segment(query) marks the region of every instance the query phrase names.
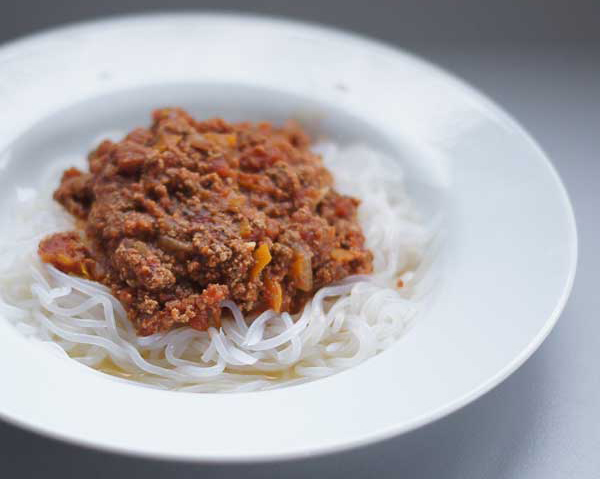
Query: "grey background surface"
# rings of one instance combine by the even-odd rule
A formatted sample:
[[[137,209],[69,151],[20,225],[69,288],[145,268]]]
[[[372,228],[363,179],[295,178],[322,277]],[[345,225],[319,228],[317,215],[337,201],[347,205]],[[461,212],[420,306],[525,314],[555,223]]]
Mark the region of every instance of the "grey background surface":
[[[279,464],[240,466],[199,466],[143,460],[96,452],[52,441],[0,422],[0,477],[142,477],[149,479],[168,477],[264,478],[268,477],[389,478],[600,478],[600,295],[597,291],[600,256],[596,250],[600,240],[597,210],[600,204],[600,2],[548,0],[514,1],[443,1],[295,2],[267,1],[175,2],[131,0],[92,2],[35,2],[24,0],[0,6],[0,42],[57,24],[102,15],[180,7],[233,9],[286,16],[325,23],[367,34],[421,55],[460,76],[498,102],[529,130],[551,157],[569,191],[577,216],[580,252],[578,271],[572,296],[556,328],[534,356],[510,378],[482,398],[449,417],[407,435],[346,453]]]

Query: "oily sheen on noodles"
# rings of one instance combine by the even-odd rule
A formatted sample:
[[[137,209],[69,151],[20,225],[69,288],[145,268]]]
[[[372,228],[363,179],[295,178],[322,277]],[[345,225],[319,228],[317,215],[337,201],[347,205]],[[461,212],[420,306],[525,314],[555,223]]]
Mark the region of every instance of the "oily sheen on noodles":
[[[314,147],[323,155],[325,164],[334,174],[337,189],[361,198],[359,214],[369,249],[374,253],[374,275],[354,276],[319,290],[297,316],[267,310],[250,322],[232,301],[223,301],[222,306],[230,311],[219,330],[198,331],[188,327],[138,338],[121,305],[104,285],[67,275],[37,260],[36,250],[39,240],[48,233],[70,227],[72,221],[51,198],[51,192],[18,188],[14,207],[18,214],[1,242],[1,294],[0,313],[23,334],[46,345],[54,351],[120,379],[154,387],[197,392],[228,392],[266,389],[322,377],[353,366],[387,348],[401,335],[422,306],[424,257],[430,238],[429,230],[422,225],[404,189],[401,171],[392,160],[361,145],[341,149],[333,144],[321,144]],[[44,182],[49,188],[57,184],[58,168],[53,178]]]

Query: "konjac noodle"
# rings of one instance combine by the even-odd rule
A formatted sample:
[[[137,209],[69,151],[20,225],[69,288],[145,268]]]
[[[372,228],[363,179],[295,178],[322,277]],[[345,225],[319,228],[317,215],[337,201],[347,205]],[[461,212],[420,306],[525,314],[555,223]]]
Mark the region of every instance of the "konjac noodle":
[[[421,288],[427,246],[431,238],[404,191],[403,177],[396,162],[364,146],[312,145],[299,127],[290,124],[278,129],[268,124],[229,124],[221,120],[197,122],[180,110],[158,110],[152,128],[135,130],[119,143],[102,143],[89,157],[90,171],[67,169],[54,196],[72,215],[62,209],[46,190],[18,189],[15,207],[19,214],[2,246],[2,312],[24,334],[80,362],[124,380],[169,389],[197,391],[239,391],[265,389],[326,376],[359,363],[394,343],[422,307]],[[58,185],[60,172],[56,171],[52,185]]]

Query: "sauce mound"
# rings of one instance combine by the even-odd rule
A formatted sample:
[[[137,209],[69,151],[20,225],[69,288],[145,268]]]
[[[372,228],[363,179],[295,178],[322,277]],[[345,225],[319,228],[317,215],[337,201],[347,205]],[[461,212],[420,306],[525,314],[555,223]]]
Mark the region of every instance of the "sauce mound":
[[[297,124],[289,123],[278,129],[268,123],[229,123],[221,119],[197,121],[181,109],[155,110],[152,127],[135,129],[119,142],[104,141],[88,155],[89,173],[73,168],[66,170],[53,197],[78,219],[78,230],[53,234],[39,242],[39,258],[64,272],[97,281],[109,287],[122,304],[140,336],[167,330],[176,325],[187,325],[200,330],[220,325],[222,300],[230,299],[248,314],[267,310],[298,312],[317,289],[352,274],[363,274],[372,272],[372,253],[363,245],[365,240],[357,219],[358,199],[335,192],[331,174],[323,165],[320,157],[309,150],[310,140]]]

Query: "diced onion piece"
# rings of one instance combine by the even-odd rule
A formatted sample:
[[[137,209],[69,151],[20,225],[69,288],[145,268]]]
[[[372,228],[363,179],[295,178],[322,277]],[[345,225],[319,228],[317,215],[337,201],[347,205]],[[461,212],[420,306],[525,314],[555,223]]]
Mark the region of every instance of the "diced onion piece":
[[[280,283],[268,277],[264,280],[266,292],[268,296],[270,309],[271,309],[278,313],[281,311],[282,301],[282,289]]]
[[[228,207],[231,209],[236,211],[246,203],[246,199],[243,195],[239,195],[233,194],[228,198]],[[247,221],[246,217],[244,219]]]
[[[256,280],[260,275],[265,266],[269,264],[272,258],[267,244],[263,243],[255,250],[253,254],[255,261],[255,263],[251,271],[251,279]]]
[[[347,262],[351,261],[355,259],[356,255],[350,251],[339,248],[334,248],[331,252],[330,257],[336,261],[343,262]]]
[[[224,150],[231,147],[235,147],[237,143],[237,138],[236,134],[223,134],[207,132],[208,133],[200,134],[194,133],[188,136],[191,146],[197,149],[205,151],[213,151]]]
[[[91,277],[89,272],[85,261],[82,261],[79,266],[80,267],[81,275],[82,276],[89,279]]]
[[[158,152],[163,152],[170,149],[175,149],[182,137],[181,135],[168,134],[164,133],[160,135],[160,136],[157,142],[153,146],[154,149],[160,151]]]
[[[247,238],[251,235],[252,231],[250,224],[247,218],[244,217],[240,223],[239,229],[240,233],[241,238]]]
[[[312,291],[313,287],[313,275],[310,255],[301,251],[296,251],[294,259],[291,266],[291,275],[295,285],[299,289],[306,292]]]
[[[221,147],[235,147],[237,143],[237,138],[235,134],[221,134],[208,132],[203,135],[206,140]]]
[[[192,243],[187,242],[176,239],[165,235],[161,235],[158,239],[158,245],[162,248],[170,252],[178,254],[185,254],[193,252],[193,247]]]

